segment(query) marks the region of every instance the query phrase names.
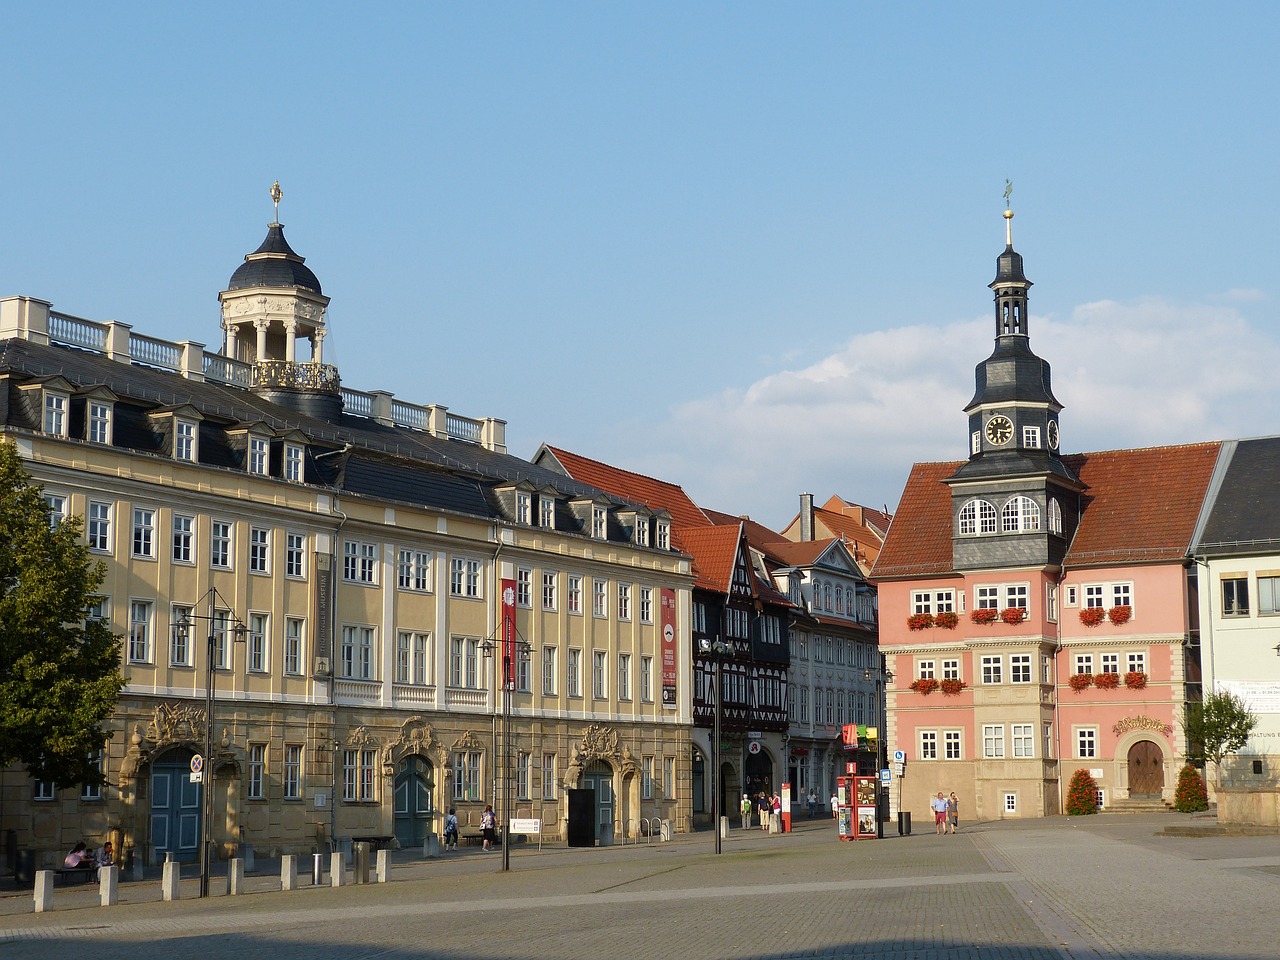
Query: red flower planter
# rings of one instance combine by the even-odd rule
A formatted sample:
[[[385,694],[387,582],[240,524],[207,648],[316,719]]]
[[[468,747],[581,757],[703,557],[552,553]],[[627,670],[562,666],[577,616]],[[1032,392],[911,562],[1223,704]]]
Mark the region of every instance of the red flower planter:
[[[946,629],[955,629],[959,621],[958,614],[948,611],[934,615],[934,626]]]
[[[1082,624],[1088,627],[1093,627],[1099,625],[1106,617],[1107,613],[1105,609],[1100,607],[1087,607],[1079,610],[1079,618]]]
[[[928,613],[918,613],[908,617],[907,624],[910,631],[917,631],[926,629],[934,625],[934,617]]]
[[[934,678],[918,678],[912,682],[911,689],[923,695],[927,695],[938,689],[940,685],[938,680]]]
[[[1098,688],[1103,689],[1117,689],[1120,683],[1120,676],[1115,673],[1103,673],[1096,675],[1093,679],[1093,685]]]
[[[1113,624],[1118,625],[1124,624],[1130,620],[1132,615],[1132,610],[1130,605],[1118,605],[1111,608],[1108,613],[1108,618]]]
[[[1131,689],[1142,689],[1146,687],[1148,678],[1146,673],[1141,671],[1128,671],[1125,676],[1125,686]]]
[[[998,611],[992,608],[980,608],[971,611],[970,616],[971,621],[976,624],[984,625],[993,623],[999,615]]]
[[[1068,682],[1072,689],[1079,693],[1093,684],[1095,678],[1090,674],[1078,673],[1069,677]]]

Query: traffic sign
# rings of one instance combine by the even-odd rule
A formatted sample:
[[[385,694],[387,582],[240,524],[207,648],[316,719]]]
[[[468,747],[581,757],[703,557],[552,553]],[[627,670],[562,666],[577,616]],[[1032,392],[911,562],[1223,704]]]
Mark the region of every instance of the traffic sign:
[[[905,755],[905,751],[901,750],[895,750],[893,757],[895,763],[903,763],[906,759]]]
[[[879,775],[880,782],[885,783],[891,783],[891,771],[886,768],[880,770]]]
[[[204,763],[204,759],[201,754],[196,754],[191,757],[190,764],[190,769],[192,773],[198,774],[202,772]]]

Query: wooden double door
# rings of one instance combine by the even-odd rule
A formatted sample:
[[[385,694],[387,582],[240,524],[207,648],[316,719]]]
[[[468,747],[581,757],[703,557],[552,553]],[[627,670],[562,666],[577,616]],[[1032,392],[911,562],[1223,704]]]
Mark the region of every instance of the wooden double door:
[[[1156,743],[1147,739],[1136,743],[1128,751],[1128,780],[1130,797],[1161,797],[1164,785],[1164,761],[1162,752]]]

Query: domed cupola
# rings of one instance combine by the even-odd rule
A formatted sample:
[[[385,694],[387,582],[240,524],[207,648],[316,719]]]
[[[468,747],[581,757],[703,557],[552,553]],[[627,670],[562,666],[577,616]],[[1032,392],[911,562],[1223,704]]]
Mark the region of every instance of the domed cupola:
[[[278,402],[327,419],[341,412],[340,383],[336,367],[323,363],[323,343],[326,335],[325,314],[329,300],[312,270],[305,265],[305,259],[289,247],[277,214],[282,192],[277,181],[271,189],[276,214],[262,243],[233,273],[226,289],[219,294],[224,341],[224,355],[253,365],[252,389]],[[299,355],[299,341],[309,346],[309,357]]]

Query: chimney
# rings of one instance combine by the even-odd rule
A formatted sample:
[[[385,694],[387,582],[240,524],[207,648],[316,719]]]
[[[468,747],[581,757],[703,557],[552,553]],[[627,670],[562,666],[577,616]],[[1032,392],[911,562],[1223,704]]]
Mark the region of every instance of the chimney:
[[[800,512],[800,542],[814,541],[814,531],[813,494],[803,492],[800,496],[801,503]]]

